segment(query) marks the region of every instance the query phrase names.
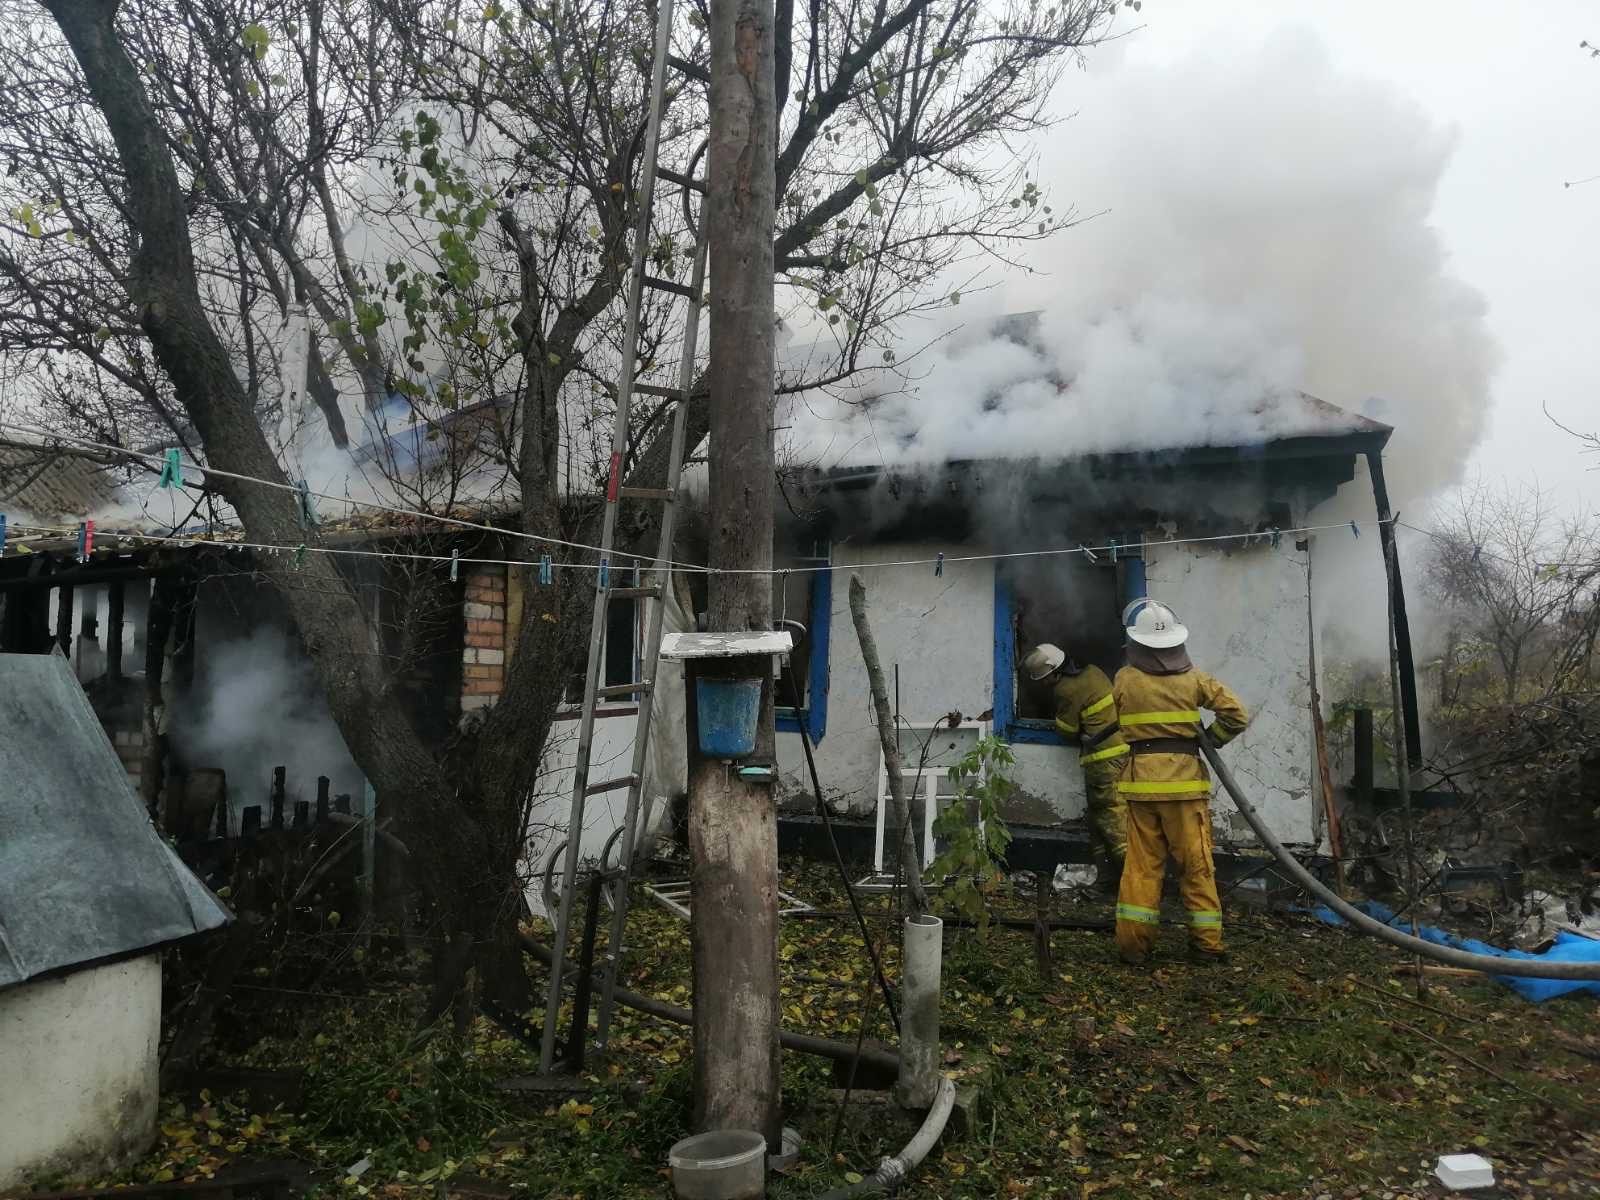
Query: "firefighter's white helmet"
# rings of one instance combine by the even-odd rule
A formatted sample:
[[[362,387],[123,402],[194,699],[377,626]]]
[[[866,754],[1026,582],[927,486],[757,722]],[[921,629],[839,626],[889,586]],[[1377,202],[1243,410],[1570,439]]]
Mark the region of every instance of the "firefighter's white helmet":
[[[1171,608],[1161,602],[1153,600],[1137,601],[1138,609],[1130,622],[1125,611],[1126,633],[1129,640],[1153,649],[1165,649],[1179,646],[1187,642],[1188,630]],[[1136,606],[1129,604],[1130,611]]]
[[[1035,681],[1043,679],[1060,667],[1065,660],[1064,651],[1052,644],[1044,643],[1037,646],[1026,655],[1023,664],[1023,668],[1029,679]]]

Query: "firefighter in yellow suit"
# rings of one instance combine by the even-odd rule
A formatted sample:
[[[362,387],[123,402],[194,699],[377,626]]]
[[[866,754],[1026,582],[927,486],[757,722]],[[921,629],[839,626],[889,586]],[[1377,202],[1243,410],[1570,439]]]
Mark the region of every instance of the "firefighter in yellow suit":
[[[1125,615],[1128,664],[1117,673],[1112,692],[1129,751],[1121,760],[1116,787],[1128,808],[1128,851],[1117,904],[1116,941],[1122,959],[1136,964],[1147,961],[1155,945],[1166,860],[1170,853],[1181,874],[1181,895],[1187,911],[1191,956],[1205,962],[1224,961],[1222,918],[1214,871],[1209,803],[1210,778],[1198,744],[1203,708],[1216,715],[1208,733],[1219,746],[1238,736],[1248,726],[1248,714],[1237,696],[1222,683],[1194,667],[1185,648],[1188,631],[1168,605],[1142,600],[1129,605]]]
[[[1121,758],[1127,754],[1127,746],[1120,732],[1111,682],[1102,670],[1092,664],[1080,665],[1055,645],[1044,642],[1033,649],[1024,659],[1024,671],[1034,682],[1052,682],[1056,727],[1069,742],[1079,746],[1079,763],[1084,775],[1088,823],[1098,862],[1098,885],[1115,895],[1126,852],[1126,807],[1115,788]]]

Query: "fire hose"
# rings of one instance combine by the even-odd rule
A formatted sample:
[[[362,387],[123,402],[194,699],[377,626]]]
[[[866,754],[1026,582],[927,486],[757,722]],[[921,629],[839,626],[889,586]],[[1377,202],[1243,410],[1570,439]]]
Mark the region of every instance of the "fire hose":
[[[1206,732],[1200,736],[1200,747],[1219,780],[1262,844],[1296,883],[1359,930],[1397,947],[1447,965],[1500,976],[1583,981],[1600,980],[1600,962],[1545,961],[1538,958],[1505,957],[1472,953],[1436,944],[1400,931],[1355,908],[1314,877],[1274,836],[1245,795]]]

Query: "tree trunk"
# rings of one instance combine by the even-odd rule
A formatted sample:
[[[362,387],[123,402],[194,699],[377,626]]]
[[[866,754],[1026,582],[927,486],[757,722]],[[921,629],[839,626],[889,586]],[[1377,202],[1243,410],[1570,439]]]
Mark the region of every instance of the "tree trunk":
[[[713,0],[711,11],[711,81],[707,212],[710,234],[710,563],[715,568],[763,571],[771,568],[775,494],[774,413],[774,263],[775,139],[772,0]],[[702,1128],[744,1128],[762,1131],[775,1146],[779,1128],[776,802],[769,787],[744,783],[718,763],[696,762],[690,777],[690,837],[694,893],[692,937],[695,995],[696,1122]],[[712,575],[708,618],[714,631],[769,630],[772,586],[767,574]],[[770,684],[765,691],[757,754],[771,756],[773,727]]]
[[[257,479],[287,482],[256,420],[229,355],[209,321],[200,297],[183,193],[162,130],[139,75],[115,31],[116,0],[44,0],[83,71],[87,87],[114,140],[127,182],[127,213],[138,239],[125,284],[159,363],[199,433],[210,466]],[[451,927],[459,928],[464,901],[448,864],[487,859],[483,829],[415,734],[373,654],[365,616],[354,591],[327,555],[312,553],[296,567],[286,559],[267,559],[257,568],[280,592],[338,727],[353,756],[384,801],[395,806],[409,845],[435,847],[435,854],[418,855],[418,879]],[[207,481],[228,499],[253,541],[271,545],[315,544],[315,532],[304,528],[295,496],[287,490],[213,475]]]

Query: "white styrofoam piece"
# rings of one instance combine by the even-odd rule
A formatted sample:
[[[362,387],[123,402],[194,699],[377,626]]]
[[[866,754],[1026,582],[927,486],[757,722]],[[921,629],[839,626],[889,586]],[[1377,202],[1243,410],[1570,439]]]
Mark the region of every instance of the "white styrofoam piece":
[[[1440,1182],[1450,1189],[1460,1191],[1480,1189],[1493,1186],[1495,1181],[1492,1165],[1486,1158],[1476,1154],[1441,1155],[1434,1171]]]
[[[659,656],[671,660],[706,658],[724,658],[789,653],[793,644],[792,634],[787,631],[743,631],[737,632],[689,633],[673,633],[663,634]]]

